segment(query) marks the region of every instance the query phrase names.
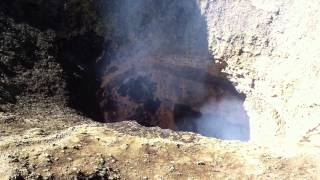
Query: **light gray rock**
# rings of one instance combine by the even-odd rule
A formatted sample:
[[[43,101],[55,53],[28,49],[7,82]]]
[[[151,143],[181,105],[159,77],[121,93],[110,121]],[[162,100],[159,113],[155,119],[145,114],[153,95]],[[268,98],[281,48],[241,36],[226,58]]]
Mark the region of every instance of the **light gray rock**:
[[[224,71],[239,91],[246,94],[246,99],[244,104],[250,118],[251,140],[263,144],[278,142],[296,143],[310,141],[319,145],[319,142],[314,141],[316,132],[319,132],[320,103],[320,95],[318,91],[320,84],[320,39],[319,35],[320,31],[319,10],[320,2],[316,0],[304,1],[294,1],[284,0],[280,1],[248,0],[227,1],[221,0],[212,1],[208,0],[199,0],[199,6],[207,21],[208,27],[208,40],[210,49],[216,60],[223,61],[228,64]]]

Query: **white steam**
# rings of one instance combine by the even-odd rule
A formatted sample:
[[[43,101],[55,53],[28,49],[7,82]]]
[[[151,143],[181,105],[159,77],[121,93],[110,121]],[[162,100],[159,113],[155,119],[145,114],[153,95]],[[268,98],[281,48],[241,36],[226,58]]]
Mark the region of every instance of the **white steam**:
[[[247,114],[243,106],[243,102],[237,98],[233,97],[229,97],[221,100],[217,102],[216,100],[212,100],[201,108],[202,116],[196,120],[196,124],[198,132],[203,135],[208,136],[229,140],[236,140],[247,141],[250,139],[250,135],[249,122]]]

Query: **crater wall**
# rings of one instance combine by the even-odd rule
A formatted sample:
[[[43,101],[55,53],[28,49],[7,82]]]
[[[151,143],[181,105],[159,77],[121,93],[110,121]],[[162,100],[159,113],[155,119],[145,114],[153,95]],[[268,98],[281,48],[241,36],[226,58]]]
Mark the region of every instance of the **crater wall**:
[[[320,53],[320,39],[318,35],[320,31],[319,16],[319,1],[314,0],[308,1],[279,1],[249,0],[227,1],[223,0],[211,1],[199,0],[202,13],[207,18],[208,28],[208,40],[210,49],[216,60],[225,62],[227,65],[224,71],[239,91],[246,94],[245,107],[250,118],[251,136],[252,140],[261,143],[273,142],[276,140],[290,142],[310,142],[317,143],[316,139],[319,128],[320,102],[318,90],[320,86],[320,65],[319,61]]]

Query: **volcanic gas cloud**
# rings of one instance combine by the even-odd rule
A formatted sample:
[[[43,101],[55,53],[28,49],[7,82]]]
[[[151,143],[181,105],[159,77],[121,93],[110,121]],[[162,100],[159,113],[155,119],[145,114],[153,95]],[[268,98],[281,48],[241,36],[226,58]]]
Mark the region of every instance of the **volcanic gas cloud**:
[[[198,7],[196,0],[134,0],[118,0],[112,4],[113,8],[106,16],[111,19],[114,26],[113,39],[106,41],[106,52],[103,58],[104,63],[101,69],[102,79],[101,89],[99,93],[100,105],[104,118],[106,122],[113,122],[125,120],[135,120],[145,126],[158,126],[175,130],[196,132],[208,136],[225,139],[249,140],[249,126],[248,117],[243,107],[244,97],[238,93],[230,82],[229,83],[221,72],[225,65],[218,62],[209,51],[207,39],[207,24]]]

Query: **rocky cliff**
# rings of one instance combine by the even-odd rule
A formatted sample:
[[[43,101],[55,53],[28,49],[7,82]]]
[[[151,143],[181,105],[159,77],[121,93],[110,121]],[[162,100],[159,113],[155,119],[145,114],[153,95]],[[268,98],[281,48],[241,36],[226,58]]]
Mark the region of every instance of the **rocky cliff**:
[[[320,40],[317,35],[320,31],[318,16],[320,11],[316,10],[320,3],[316,1],[303,2],[299,1],[274,1],[253,0],[249,1],[201,1],[202,12],[206,17],[208,25],[208,36],[210,49],[216,60],[228,63],[224,71],[235,85],[238,90],[246,94],[245,107],[250,118],[251,140],[262,144],[279,140],[283,142],[313,142],[317,144],[316,136],[318,131],[319,101],[317,90],[319,86],[319,64]]]

